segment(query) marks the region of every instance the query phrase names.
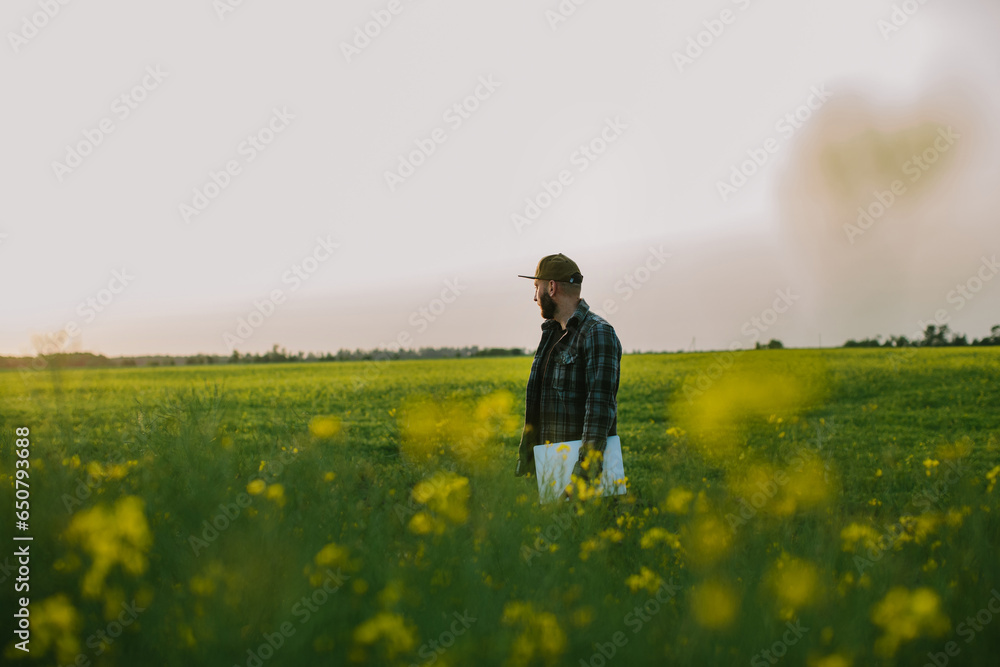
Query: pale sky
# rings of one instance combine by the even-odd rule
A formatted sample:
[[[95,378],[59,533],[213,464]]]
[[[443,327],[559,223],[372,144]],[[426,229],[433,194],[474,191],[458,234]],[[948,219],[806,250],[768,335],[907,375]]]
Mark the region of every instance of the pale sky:
[[[33,354],[35,336],[71,330],[67,349],[108,354],[228,354],[239,326],[261,304],[262,315],[235,349],[258,353],[277,343],[293,351],[385,346],[405,334],[413,347],[451,345],[536,347],[541,319],[525,279],[541,256],[562,251],[578,262],[585,277],[583,296],[614,325],[626,351],[724,348],[777,337],[789,346],[840,345],[846,338],[914,331],[940,311],[952,328],[979,338],[1000,322],[1000,277],[989,260],[1000,251],[1000,133],[993,120],[1000,109],[1000,6],[988,0],[931,0],[892,24],[894,2],[881,0],[672,2],[588,0],[567,18],[555,13],[572,2],[525,0],[486,3],[434,0],[343,2],[245,0],[230,12],[226,0],[141,3],[112,0],[67,3],[49,18],[39,0],[7,0],[0,11],[0,77],[5,102],[0,107],[0,355]],[[876,211],[896,180],[899,194],[865,230],[856,227],[859,207]],[[721,194],[719,185],[756,154],[746,183]],[[789,304],[763,330],[752,318],[769,318],[781,291]],[[528,224],[526,199],[545,206]],[[917,168],[911,158],[925,153],[934,162]]]

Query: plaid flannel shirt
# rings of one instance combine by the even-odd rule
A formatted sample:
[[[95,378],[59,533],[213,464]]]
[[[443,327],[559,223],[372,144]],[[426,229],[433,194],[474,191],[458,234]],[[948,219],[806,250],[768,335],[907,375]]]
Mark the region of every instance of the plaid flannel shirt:
[[[543,333],[533,361],[526,391],[526,412],[516,472],[517,476],[535,472],[533,446],[541,444],[583,440],[578,465],[591,449],[604,453],[608,435],[615,435],[617,423],[617,392],[619,384],[622,349],[618,337],[610,324],[591,310],[582,298],[563,331],[558,320],[546,320],[541,326]],[[575,472],[580,473],[581,469],[577,464]],[[590,474],[600,474],[600,468]]]

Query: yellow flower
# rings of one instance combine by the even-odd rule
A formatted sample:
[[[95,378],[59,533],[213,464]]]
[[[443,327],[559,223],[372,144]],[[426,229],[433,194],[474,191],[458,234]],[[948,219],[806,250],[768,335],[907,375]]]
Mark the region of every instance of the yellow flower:
[[[814,382],[809,378],[779,373],[750,361],[735,366],[713,381],[703,371],[696,381],[687,383],[678,393],[672,412],[678,416],[679,425],[689,433],[689,440],[704,456],[718,461],[737,456],[741,452],[742,434],[750,418],[766,418],[775,408],[785,413],[794,413],[815,398]]]
[[[284,488],[282,484],[274,484],[267,487],[266,493],[266,497],[276,503],[281,507],[285,506],[286,501],[284,493]]]
[[[537,612],[531,602],[512,601],[505,605],[501,621],[505,625],[518,625],[522,630],[512,643],[508,664],[512,667],[520,667],[535,663],[536,656],[546,664],[556,665],[566,646],[566,636],[560,627],[556,616],[549,612]]]
[[[644,549],[652,548],[661,543],[665,543],[673,549],[679,551],[681,547],[678,535],[671,533],[665,529],[660,527],[653,527],[646,532],[642,537],[640,541],[640,547]]]
[[[314,562],[318,567],[323,568],[341,566],[345,566],[350,563],[349,552],[346,548],[340,546],[335,543],[330,543],[325,546],[318,552],[314,558]]]
[[[414,648],[416,636],[414,628],[400,615],[382,611],[355,628],[353,635],[358,644],[373,645],[381,640],[384,644],[387,655],[391,659],[399,654],[408,652]]]
[[[340,418],[335,416],[314,416],[309,423],[309,431],[314,437],[321,438],[330,438],[336,435],[340,432],[342,425]]]
[[[685,527],[682,532],[682,543],[691,557],[691,562],[700,566],[714,563],[728,554],[732,541],[732,531],[720,520],[712,515],[704,515]]]
[[[468,479],[449,471],[437,472],[428,479],[420,482],[413,489],[412,496],[415,501],[425,505],[436,514],[440,514],[454,524],[464,523],[468,517],[467,501],[470,495]]]
[[[694,496],[692,492],[679,486],[671,489],[666,499],[664,509],[668,512],[679,515],[688,513],[690,503]]]
[[[31,604],[29,610],[31,621],[31,650],[41,656],[45,655],[51,646],[54,646],[58,663],[71,663],[80,651],[80,643],[77,635],[81,626],[81,618],[69,598],[64,594],[60,593],[39,602]]]
[[[572,622],[575,627],[585,627],[589,625],[593,622],[595,614],[593,608],[588,606],[580,608],[574,611],[572,615]]]
[[[808,662],[808,667],[852,667],[852,662],[850,659],[839,654],[834,654],[820,658],[810,658]]]
[[[79,512],[70,523],[65,534],[69,542],[78,542],[92,556],[92,565],[82,581],[83,594],[87,597],[96,598],[100,595],[106,576],[115,564],[120,564],[123,570],[134,575],[143,574],[147,565],[146,555],[153,541],[145,516],[143,499],[135,496],[126,496],[119,499],[111,510],[102,504],[91,509]]]
[[[874,529],[867,525],[856,523],[852,523],[841,530],[841,538],[843,542],[842,548],[846,552],[854,551],[859,542],[864,541],[864,546],[869,549],[877,545],[880,537],[879,533]]]
[[[433,516],[426,512],[421,511],[416,513],[411,519],[408,525],[409,530],[415,534],[422,535],[433,533],[438,534],[443,534],[447,528],[447,524],[443,520]]]
[[[993,490],[997,482],[998,475],[1000,475],[1000,464],[992,469],[987,473],[986,477],[989,482],[987,490],[988,493],[992,493]]]
[[[713,582],[708,582],[695,587],[691,593],[691,604],[695,619],[702,626],[709,629],[721,629],[730,625],[736,613],[738,605],[738,599],[728,586]]]
[[[815,603],[819,590],[819,577],[817,569],[813,564],[800,559],[784,556],[776,562],[769,576],[769,583],[774,592],[781,603],[793,609],[798,609]]]
[[[875,652],[884,657],[892,657],[896,652],[900,644],[924,635],[941,636],[950,630],[950,621],[940,610],[940,598],[934,590],[924,587],[910,591],[903,587],[894,587],[872,610],[872,621],[883,629],[884,633],[875,643]]]
[[[911,541],[921,545],[943,520],[942,515],[937,513],[924,513],[917,516],[901,516],[899,522],[903,529],[897,538],[897,544],[901,545]]]
[[[651,593],[655,593],[662,583],[663,579],[644,566],[642,566],[638,575],[632,575],[627,578],[625,583],[633,593],[645,589]]]
[[[267,486],[263,479],[256,479],[247,484],[247,492],[251,495],[258,495],[264,492]]]

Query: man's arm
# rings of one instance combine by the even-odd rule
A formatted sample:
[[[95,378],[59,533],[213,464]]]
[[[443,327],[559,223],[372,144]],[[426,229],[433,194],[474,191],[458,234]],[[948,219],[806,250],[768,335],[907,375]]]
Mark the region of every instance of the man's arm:
[[[519,477],[536,473],[533,448],[538,442],[539,415],[538,413],[541,388],[537,386],[541,372],[540,365],[543,350],[546,346],[547,336],[544,331],[533,360],[525,393],[525,421],[518,450],[518,457],[515,469],[515,476]]]
[[[609,325],[597,324],[589,333],[584,343],[587,390],[582,438],[583,442],[578,461],[574,467],[573,474],[590,479],[598,477],[604,466],[599,463],[596,468],[584,470],[582,464],[590,450],[603,453],[607,443],[607,437],[616,418],[617,403],[616,397],[620,374],[620,359],[623,351],[613,329]]]
[[[530,422],[526,421],[522,433],[516,465],[515,476],[520,477],[530,473],[534,475],[535,471],[534,453],[533,448],[536,443],[537,439],[534,432],[534,427]]]

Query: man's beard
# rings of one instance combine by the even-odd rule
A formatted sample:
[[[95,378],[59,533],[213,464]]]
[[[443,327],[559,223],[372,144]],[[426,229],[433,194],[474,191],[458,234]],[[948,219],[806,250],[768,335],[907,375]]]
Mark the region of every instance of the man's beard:
[[[557,308],[557,304],[547,292],[542,292],[539,301],[540,302],[541,314],[543,318],[548,320],[554,318]]]

